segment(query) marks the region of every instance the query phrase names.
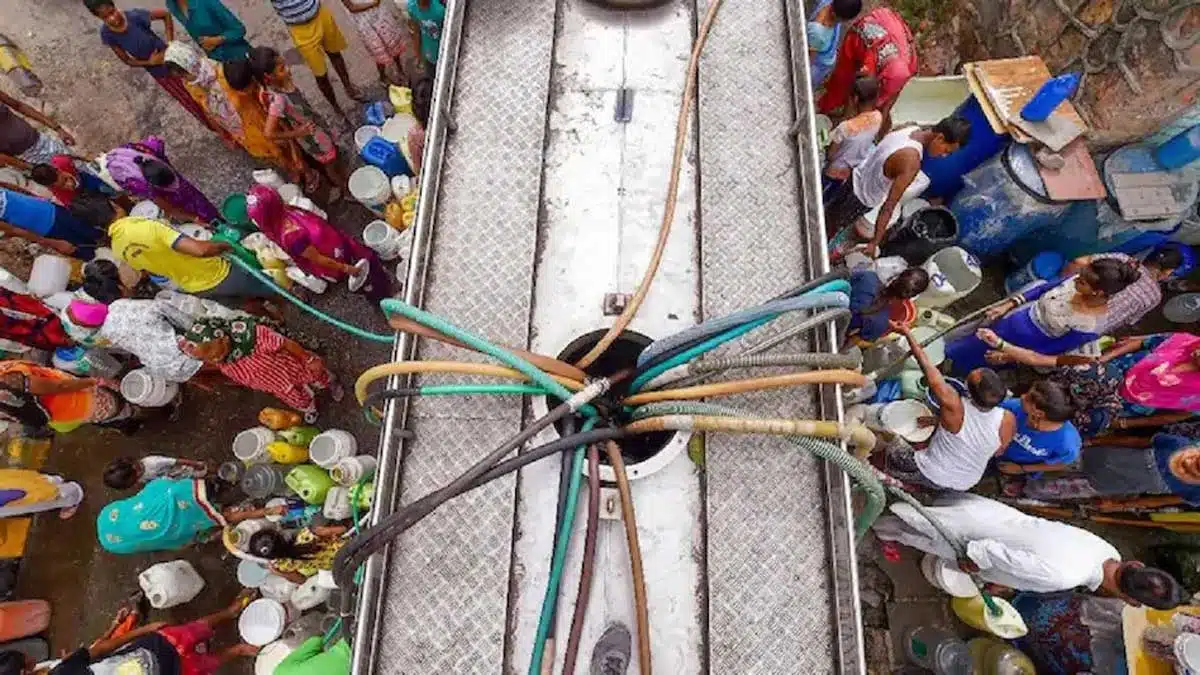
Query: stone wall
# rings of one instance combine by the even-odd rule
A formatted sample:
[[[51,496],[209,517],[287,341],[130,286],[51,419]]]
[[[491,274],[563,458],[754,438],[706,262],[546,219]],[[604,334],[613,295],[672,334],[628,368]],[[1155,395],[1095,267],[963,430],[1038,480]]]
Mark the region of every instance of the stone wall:
[[[1090,139],[1097,147],[1122,143],[1154,133],[1182,114],[1196,114],[1200,82],[1200,0],[956,0],[950,29],[956,34],[959,61],[1038,54],[1044,57],[1052,72],[1081,71],[1085,77],[1075,102],[1093,129]]]

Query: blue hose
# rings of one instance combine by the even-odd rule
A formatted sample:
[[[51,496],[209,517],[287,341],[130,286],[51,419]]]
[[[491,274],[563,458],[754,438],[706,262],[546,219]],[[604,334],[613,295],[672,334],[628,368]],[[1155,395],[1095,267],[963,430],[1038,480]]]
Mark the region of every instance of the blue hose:
[[[839,279],[827,282],[798,296],[770,301],[758,306],[709,320],[674,335],[655,341],[638,356],[637,366],[643,367],[674,348],[697,341],[768,315],[776,315],[787,312],[819,306],[821,301],[812,299],[828,293],[849,293],[850,287],[847,281]]]
[[[394,334],[385,335],[370,332],[326,314],[302,301],[296,296],[280,286],[270,277],[232,253],[227,253],[222,257],[249,273],[258,280],[272,288],[280,295],[305,311],[330,324],[354,335],[369,340],[383,343],[392,344],[395,338]]]
[[[549,575],[538,623],[528,675],[540,675],[551,623],[555,610],[556,599],[562,579],[562,574],[571,537],[578,504],[578,496],[582,480],[586,444],[576,448],[572,462],[571,477],[568,489],[566,507],[554,546]],[[597,425],[597,419],[593,418],[585,421],[581,431],[589,431]]]
[[[636,377],[630,388],[630,393],[637,393],[648,382],[665,372],[675,367],[686,363],[777,318],[780,313],[773,313],[728,329],[653,366]],[[849,297],[843,293],[819,293],[819,289],[812,295],[805,295],[783,301],[790,303],[788,311],[818,307],[848,307]],[[828,284],[846,284],[843,280]]]

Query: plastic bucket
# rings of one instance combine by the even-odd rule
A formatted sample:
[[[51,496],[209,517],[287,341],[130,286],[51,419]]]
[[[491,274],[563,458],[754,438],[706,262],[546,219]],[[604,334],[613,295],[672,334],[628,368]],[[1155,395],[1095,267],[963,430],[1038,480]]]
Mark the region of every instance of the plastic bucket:
[[[248,465],[265,463],[270,461],[270,456],[267,450],[267,445],[275,441],[275,433],[266,427],[258,426],[240,432],[235,436],[232,446],[234,456]]]
[[[920,307],[939,308],[947,306],[971,293],[982,282],[982,273],[979,261],[972,254],[961,248],[952,246],[943,249],[932,255],[923,265],[930,277],[929,288],[917,297],[916,302]]]
[[[953,564],[937,556],[927,553],[921,560],[920,567],[922,574],[930,584],[954,597],[973,597],[979,594],[978,588],[969,575],[956,568]]]
[[[400,234],[385,221],[376,219],[364,227],[362,235],[363,242],[378,254],[381,259],[385,261],[395,260],[400,254]]]
[[[294,651],[294,647],[286,641],[278,640],[263,647],[255,657],[254,670],[254,675],[273,675],[277,667]]]
[[[1200,321],[1200,293],[1187,293],[1172,298],[1163,307],[1164,318],[1174,323],[1188,324]]]
[[[43,254],[35,257],[27,286],[31,294],[44,298],[66,290],[69,282],[71,270],[71,263],[69,259],[60,256]]]
[[[226,197],[220,208],[220,212],[223,220],[230,225],[241,227],[246,227],[252,223],[248,215],[246,194],[240,193],[235,193]]]
[[[308,448],[310,461],[320,467],[327,469],[331,469],[344,459],[354,456],[357,451],[357,443],[355,437],[347,431],[336,429],[331,429],[316,435],[311,441]]]
[[[1029,285],[1038,281],[1051,279],[1058,275],[1064,265],[1064,257],[1056,251],[1043,251],[1032,258],[1027,264],[1011,273],[1005,280],[1005,288],[1008,293],[1012,294]]]
[[[245,473],[246,465],[239,461],[227,461],[220,464],[217,471],[218,477],[228,483],[236,484],[240,483]]]
[[[374,166],[364,166],[355,170],[351,175],[348,182],[348,187],[351,194],[355,199],[378,215],[382,215],[383,209],[390,197],[391,191],[389,178],[382,170]]]
[[[250,603],[240,615],[238,625],[240,635],[246,643],[256,646],[261,647],[275,641],[282,635],[287,619],[287,613],[283,605],[278,601],[265,598],[261,598]]]
[[[162,218],[162,210],[158,205],[153,202],[148,200],[144,200],[136,203],[130,211],[129,215],[133,217],[138,217],[156,220]]]
[[[271,573],[267,568],[252,560],[243,559],[239,561],[237,568],[237,579],[240,584],[247,588],[259,588]]]
[[[921,417],[927,417],[933,414],[929,407],[919,401],[910,399],[904,399],[889,403],[880,411],[880,422],[883,427],[899,435],[911,443],[922,443],[928,441],[937,426],[920,427],[918,422]]]
[[[361,481],[369,480],[374,476],[377,466],[377,458],[367,455],[346,458],[338,462],[330,471],[331,478],[341,486],[351,486]]]
[[[951,607],[958,618],[968,625],[1006,640],[1016,639],[1028,634],[1028,628],[1020,614],[1009,602],[1001,598],[993,597],[992,600],[1000,611],[999,615],[993,615],[987,608],[982,596],[978,594],[968,598],[955,597],[951,602]]]
[[[361,152],[368,142],[373,138],[380,135],[381,131],[380,127],[373,125],[365,125],[358,128],[354,133],[354,141],[357,151]]]
[[[945,359],[945,344],[943,338],[938,338],[924,348],[925,352],[935,366],[940,365]],[[939,332],[935,329],[925,326],[918,326],[910,331],[917,343],[921,343]],[[919,370],[920,366],[914,358],[911,356],[905,360],[903,368],[911,370]],[[903,351],[907,352],[909,351],[906,346]]]
[[[151,373],[145,367],[130,372],[123,377],[120,384],[120,391],[123,397],[132,404],[144,407],[161,407],[170,403],[178,393],[178,384]]]

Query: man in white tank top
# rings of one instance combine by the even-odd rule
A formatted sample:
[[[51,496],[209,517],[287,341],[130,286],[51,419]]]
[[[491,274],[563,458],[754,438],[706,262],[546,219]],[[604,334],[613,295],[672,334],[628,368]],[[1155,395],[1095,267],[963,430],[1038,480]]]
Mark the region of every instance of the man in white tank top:
[[[940,157],[953,152],[969,139],[971,123],[962,117],[952,116],[943,120],[933,127],[906,127],[887,134],[865,160],[855,168],[850,177],[833,193],[825,204],[825,215],[827,232],[830,238],[874,208],[882,206],[875,222],[888,224],[904,193],[920,171],[924,156]],[[869,257],[875,258],[887,228],[878,226],[865,252]]]
[[[901,480],[948,490],[967,491],[976,485],[982,477],[991,458],[1004,452],[1017,429],[1014,414],[998,405],[1006,398],[1006,387],[995,372],[987,368],[979,368],[969,374],[966,381],[970,396],[967,400],[953,387],[949,385],[905,325],[892,322],[892,329],[906,338],[913,355],[920,365],[930,388],[940,408],[936,422],[937,428],[926,449],[917,451],[905,446],[890,447],[886,460],[887,472]]]

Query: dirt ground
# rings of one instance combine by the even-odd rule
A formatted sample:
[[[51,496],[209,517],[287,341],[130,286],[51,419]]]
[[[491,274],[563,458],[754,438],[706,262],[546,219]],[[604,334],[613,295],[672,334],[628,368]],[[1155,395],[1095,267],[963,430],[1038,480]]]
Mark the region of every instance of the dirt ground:
[[[17,597],[49,599],[55,611],[48,634],[52,651],[75,648],[103,632],[121,601],[137,590],[136,575],[152,563],[181,557],[190,560],[206,581],[206,589],[195,601],[169,612],[157,612],[153,619],[188,620],[226,605],[239,589],[234,576],[235,562],[215,543],[172,554],[117,556],[101,550],[95,539],[95,517],[105,503],[124,496],[102,486],[102,467],[112,458],[153,453],[219,462],[230,459],[230,443],[236,432],[255,425],[257,410],[272,403],[271,397],[227,386],[211,393],[189,386],[182,418],[176,423],[151,425],[132,437],[108,430],[84,429],[58,437],[44,469],[82,483],[87,497],[77,517],[63,522],[53,514],[36,516],[18,576]],[[23,47],[46,86],[44,97],[53,113],[75,133],[82,148],[92,155],[154,133],[165,138],[170,159],[215,202],[250,185],[250,170],[257,168],[245,154],[229,150],[185,112],[142,71],[125,66],[99,41],[99,23],[75,0],[5,0],[0,5],[2,31]],[[355,339],[290,307],[287,322],[319,340],[328,365],[348,386],[364,368],[387,359],[388,346]],[[250,43],[285,50],[291,46],[284,27],[266,0],[226,0],[226,4],[247,24]],[[322,296],[313,304],[350,322],[378,332],[388,332],[381,315],[363,299],[340,290]],[[373,453],[377,438],[348,395],[340,405],[326,400],[318,426],[353,431],[362,449]],[[328,2],[352,45],[347,56],[355,83],[382,98],[376,72],[338,2]],[[330,210],[332,222],[356,235],[372,217],[365,209],[351,205]],[[329,118],[331,111],[323,101],[308,70],[294,66],[295,77],[311,101]],[[351,144],[350,129],[340,131],[341,145]]]

